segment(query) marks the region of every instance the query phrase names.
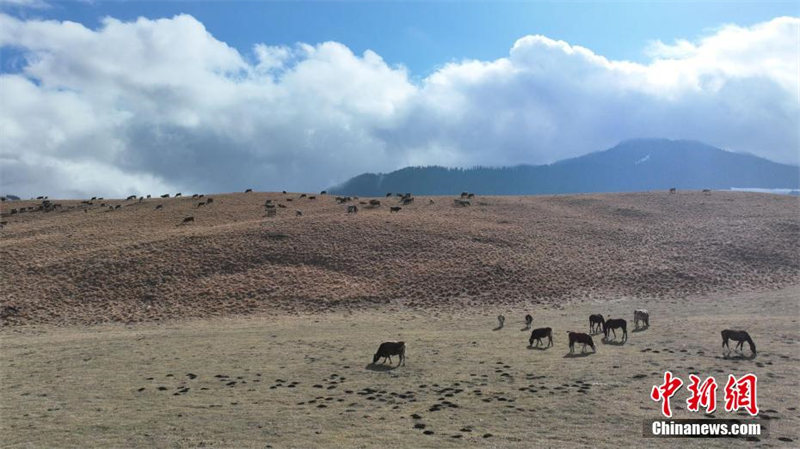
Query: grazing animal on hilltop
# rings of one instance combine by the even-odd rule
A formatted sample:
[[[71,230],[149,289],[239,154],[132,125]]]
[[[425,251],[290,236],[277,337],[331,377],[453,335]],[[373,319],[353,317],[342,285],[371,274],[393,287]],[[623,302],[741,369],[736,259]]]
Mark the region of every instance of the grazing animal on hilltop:
[[[582,351],[580,352],[584,352],[587,345],[591,347],[594,353],[596,352],[596,348],[590,335],[584,333],[580,333],[568,331],[569,339],[569,343],[570,353],[574,353],[574,344],[579,343],[583,344]]]
[[[181,192],[177,192],[179,193],[176,193],[175,197],[180,197],[182,196]]]
[[[466,198],[469,194],[468,192],[464,191],[465,192],[461,192],[460,197],[462,198]]]
[[[604,318],[602,314],[592,314],[589,318],[590,329],[590,333],[595,333],[601,331],[603,327],[605,322]]]
[[[526,314],[525,317],[526,331],[528,328],[529,330],[532,325],[533,319],[532,315],[528,314]]]
[[[169,198],[169,194],[163,194],[162,196],[161,194],[161,198]]]
[[[377,207],[381,206],[381,201],[376,199],[373,199],[369,200],[369,205],[373,207]]]
[[[150,199],[151,197],[151,195],[149,194],[145,196],[147,197],[145,198]]]
[[[353,213],[357,213],[358,211],[358,207],[355,205],[349,205],[347,208],[347,212],[348,214]]]
[[[544,328],[538,328],[533,330],[530,337],[529,342],[529,346],[533,346],[534,339],[536,340],[538,345],[542,344],[541,339],[545,337],[549,339],[548,343],[548,347],[553,345],[552,336],[552,330],[549,326]]]
[[[639,323],[642,322],[643,326],[641,327],[649,327],[649,312],[645,309],[638,309],[634,311],[634,320],[635,328],[639,330]]]
[[[677,189],[674,187],[673,187],[669,189],[669,193],[672,194],[673,194],[677,193]]]
[[[308,196],[307,198],[310,200],[315,200],[316,198],[316,196]]]
[[[382,363],[385,363],[387,359],[391,365],[391,356],[395,355],[399,356],[398,367],[401,363],[405,365],[405,342],[384,342],[379,347],[373,358],[373,365],[377,363],[380,358],[384,359]]]
[[[404,197],[402,200],[402,204],[405,205],[407,205],[413,202],[414,200],[414,198],[412,197]]]
[[[328,193],[327,192],[326,190],[322,190],[320,193],[320,195],[324,195]]]
[[[126,201],[132,200],[137,198],[137,196],[135,195],[131,195],[126,198]]]
[[[721,332],[722,340],[722,347],[730,350],[728,341],[731,340],[738,342],[734,349],[742,350],[745,342],[749,343],[750,348],[753,355],[756,356],[756,346],[754,342],[747,332],[742,330],[732,330],[726,329]]]
[[[703,189],[702,192],[705,193],[709,193],[712,191],[709,189]]]
[[[195,221],[193,216],[189,216],[184,218],[181,224],[185,224],[190,222],[194,222]]]
[[[402,208],[398,206],[394,206],[396,207],[390,207],[390,213],[393,212],[399,212]]]
[[[623,332],[623,341],[627,339],[627,322],[623,319],[609,319],[604,322],[603,331],[606,339],[608,339],[609,331],[613,333],[615,340],[616,338],[615,329],[621,328]]]
[[[463,207],[470,206],[471,204],[469,200],[455,199],[454,200],[454,205],[457,206]]]
[[[192,195],[192,198],[197,198],[198,197],[198,193],[197,195],[196,193]]]
[[[388,197],[392,196],[392,193],[390,192],[386,194],[386,197]]]
[[[245,193],[251,193],[252,191],[253,190],[249,188],[245,190]]]

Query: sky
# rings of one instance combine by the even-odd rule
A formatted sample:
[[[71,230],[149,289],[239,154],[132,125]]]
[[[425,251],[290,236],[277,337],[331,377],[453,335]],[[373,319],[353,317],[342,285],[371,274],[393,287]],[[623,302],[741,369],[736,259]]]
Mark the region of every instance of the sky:
[[[622,140],[645,137],[691,139],[793,165],[800,162],[800,6],[799,2],[409,2],[206,2],[0,0],[0,193],[71,198],[174,192],[197,193],[256,190],[318,191],[364,172],[387,172],[410,165],[461,167],[548,163],[611,147]]]

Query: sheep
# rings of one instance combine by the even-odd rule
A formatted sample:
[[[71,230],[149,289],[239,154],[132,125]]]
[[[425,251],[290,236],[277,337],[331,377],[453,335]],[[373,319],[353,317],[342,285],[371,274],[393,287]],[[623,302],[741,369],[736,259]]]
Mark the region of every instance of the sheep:
[[[399,356],[398,367],[401,363],[405,365],[405,342],[385,342],[381,343],[377,351],[374,355],[372,365],[376,364],[380,358],[384,359],[383,364],[387,359],[391,365],[391,356],[395,355]]]
[[[552,330],[549,326],[544,328],[538,328],[533,330],[530,337],[529,342],[529,346],[533,347],[534,340],[536,340],[538,345],[542,344],[541,338],[547,337],[549,341],[547,347],[551,346],[553,345],[552,336]]]

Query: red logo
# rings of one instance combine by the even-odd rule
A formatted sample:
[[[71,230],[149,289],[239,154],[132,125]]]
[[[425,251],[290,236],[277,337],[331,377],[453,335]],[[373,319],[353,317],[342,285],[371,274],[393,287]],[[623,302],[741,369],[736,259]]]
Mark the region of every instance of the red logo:
[[[753,374],[748,374],[736,379],[733,375],[729,375],[728,380],[725,386],[725,410],[731,412],[743,408],[752,416],[756,416],[758,412],[757,399],[757,377]]]
[[[680,388],[683,384],[682,380],[676,377],[674,377],[670,371],[666,371],[664,375],[664,383],[659,386],[654,386],[651,392],[651,399],[657,402],[663,400],[662,409],[662,414],[668,418],[672,416],[672,413],[670,405],[670,399]]]
[[[691,374],[690,377],[691,382],[688,388],[692,395],[687,400],[687,407],[689,411],[695,412],[699,411],[700,406],[704,407],[707,413],[712,413],[716,408],[716,395],[717,385],[714,377],[708,377],[701,385],[699,376]]]

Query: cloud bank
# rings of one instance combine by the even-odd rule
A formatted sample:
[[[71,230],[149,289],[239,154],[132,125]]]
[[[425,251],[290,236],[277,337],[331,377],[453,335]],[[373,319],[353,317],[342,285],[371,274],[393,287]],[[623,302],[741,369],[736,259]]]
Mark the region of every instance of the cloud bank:
[[[691,139],[788,163],[798,164],[800,109],[800,18],[783,17],[749,27],[724,26],[699,41],[654,42],[646,49],[651,61],[645,64],[611,60],[582,47],[535,34],[515,41],[507,57],[490,61],[468,60],[446,64],[418,82],[402,66],[391,66],[372,50],[358,56],[339,42],[285,46],[256,45],[245,54],[216,39],[192,16],[126,22],[107,17],[95,30],[73,22],[22,20],[0,13],[0,49],[22,55],[19,72],[0,74],[0,192],[24,195],[47,194],[53,197],[121,196],[172,191],[195,192],[237,191],[247,187],[263,190],[319,190],[366,171],[388,171],[409,165],[473,166],[547,163],[606,148],[631,137],[658,137]]]

